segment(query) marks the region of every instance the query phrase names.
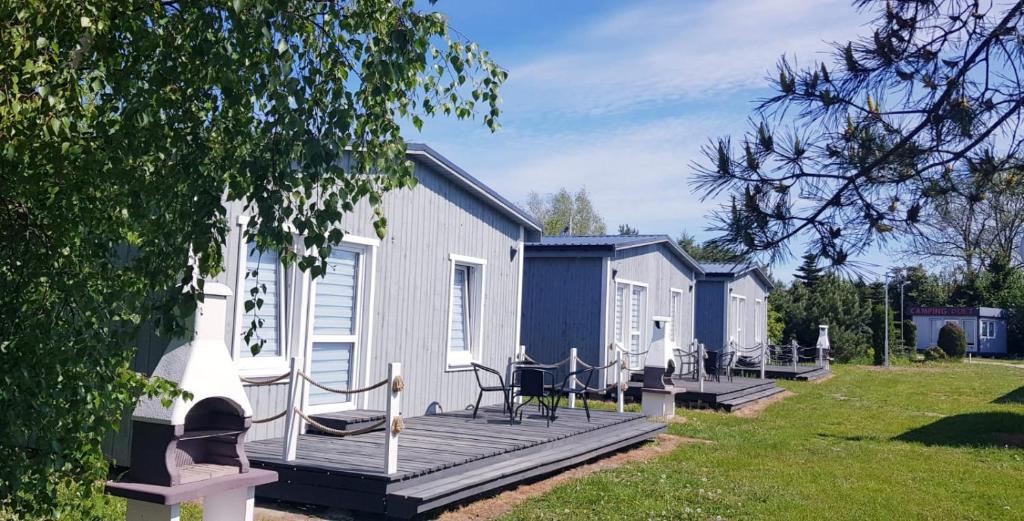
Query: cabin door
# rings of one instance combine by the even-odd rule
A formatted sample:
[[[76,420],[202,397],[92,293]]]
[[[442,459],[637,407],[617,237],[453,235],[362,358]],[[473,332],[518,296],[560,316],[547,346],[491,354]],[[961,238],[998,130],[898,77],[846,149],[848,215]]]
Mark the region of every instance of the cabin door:
[[[364,252],[359,248],[339,247],[332,251],[328,260],[326,275],[313,281],[310,298],[308,347],[307,351],[308,373],[313,380],[328,387],[338,389],[351,389],[355,380],[356,370],[359,354],[361,327]],[[354,408],[354,403],[348,395],[330,392],[308,384],[307,405],[311,412],[320,413]]]

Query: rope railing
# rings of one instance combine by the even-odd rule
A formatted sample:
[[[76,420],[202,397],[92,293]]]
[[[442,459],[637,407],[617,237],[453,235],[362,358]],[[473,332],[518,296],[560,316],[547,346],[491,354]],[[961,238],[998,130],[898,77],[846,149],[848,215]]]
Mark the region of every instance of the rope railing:
[[[252,420],[252,424],[260,424],[272,422],[282,418],[288,413],[287,409],[275,415],[267,418],[256,420]]]
[[[404,422],[399,414],[400,394],[405,388],[405,383],[401,375],[401,363],[388,363],[388,374],[386,378],[360,388],[341,389],[329,386],[317,381],[310,375],[300,368],[302,360],[294,356],[290,362],[290,370],[288,374],[265,380],[260,380],[252,385],[266,385],[287,379],[289,383],[288,407],[280,413],[271,417],[253,421],[253,423],[267,423],[286,416],[285,434],[283,461],[295,461],[297,454],[297,447],[301,425],[300,420],[324,433],[335,436],[351,436],[368,433],[383,429],[385,433],[384,456],[384,465],[387,475],[397,472],[398,435],[404,428]],[[305,413],[302,408],[303,398],[306,394],[303,385],[315,387],[326,392],[348,396],[367,393],[383,387],[387,392],[385,419],[367,426],[349,430],[337,429],[323,424]]]
[[[300,409],[296,409],[295,413],[305,421],[321,431],[334,436],[343,437],[363,434],[375,431],[384,427],[388,420],[383,419],[369,426],[356,429],[345,430],[329,427],[315,420],[303,413]]]
[[[388,383],[388,379],[384,379],[368,386],[354,389],[340,389],[327,386],[316,381],[304,372],[300,371],[298,375],[307,382],[315,387],[325,391],[338,394],[349,395],[365,393],[381,387]]]
[[[275,384],[289,378],[291,373],[285,373],[279,376],[260,378],[247,378],[239,376],[239,380],[244,383],[253,386],[265,386]]]

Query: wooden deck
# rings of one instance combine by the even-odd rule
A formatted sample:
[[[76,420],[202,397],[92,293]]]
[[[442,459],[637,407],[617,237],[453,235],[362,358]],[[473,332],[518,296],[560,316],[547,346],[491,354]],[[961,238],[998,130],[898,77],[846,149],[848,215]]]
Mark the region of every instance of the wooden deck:
[[[795,368],[791,365],[767,365],[765,368],[765,374],[767,378],[807,381],[811,381],[826,377],[831,374],[831,371],[815,365],[797,365]],[[743,371],[747,374],[751,374],[756,371]]]
[[[774,395],[783,391],[773,380],[764,380],[734,376],[731,382],[724,376],[721,381],[705,381],[702,392],[697,381],[675,377],[676,388],[675,397],[677,405],[685,407],[721,409],[727,411],[738,410],[750,405],[757,401]],[[627,395],[639,401],[641,394],[642,382],[631,382]]]
[[[549,425],[529,406],[522,422],[511,425],[499,408],[484,408],[475,420],[469,411],[408,418],[400,437],[398,472],[388,476],[383,469],[383,432],[374,432],[345,438],[314,434],[301,435],[298,445],[297,458],[293,463],[281,460],[282,438],[247,443],[246,448],[252,467],[278,471],[279,482],[257,487],[257,497],[365,511],[400,518],[407,518],[567,468],[652,438],[666,429],[664,424],[650,422],[640,414],[591,410],[592,419],[589,423],[581,409],[559,409],[557,420]]]

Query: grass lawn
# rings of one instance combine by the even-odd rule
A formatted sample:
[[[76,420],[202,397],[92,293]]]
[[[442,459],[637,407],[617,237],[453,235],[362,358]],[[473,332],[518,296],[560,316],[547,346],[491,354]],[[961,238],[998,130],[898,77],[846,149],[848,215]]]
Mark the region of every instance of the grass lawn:
[[[1024,519],[1024,421],[1024,369],[994,365],[947,363],[884,370],[857,366],[835,366],[835,378],[823,383],[782,382],[795,395],[771,406],[756,418],[747,419],[713,412],[678,410],[688,422],[669,426],[669,434],[710,439],[714,444],[689,444],[652,463],[629,465],[558,487],[548,494],[528,501],[509,514],[506,519],[774,519],[978,519]]]

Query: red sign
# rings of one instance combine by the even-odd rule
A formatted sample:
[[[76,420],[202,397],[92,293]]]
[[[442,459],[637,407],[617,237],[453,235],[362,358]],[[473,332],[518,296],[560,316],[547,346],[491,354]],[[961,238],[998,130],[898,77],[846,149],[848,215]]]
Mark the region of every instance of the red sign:
[[[979,312],[978,308],[974,307],[915,307],[910,309],[910,314],[924,316],[978,316]]]

